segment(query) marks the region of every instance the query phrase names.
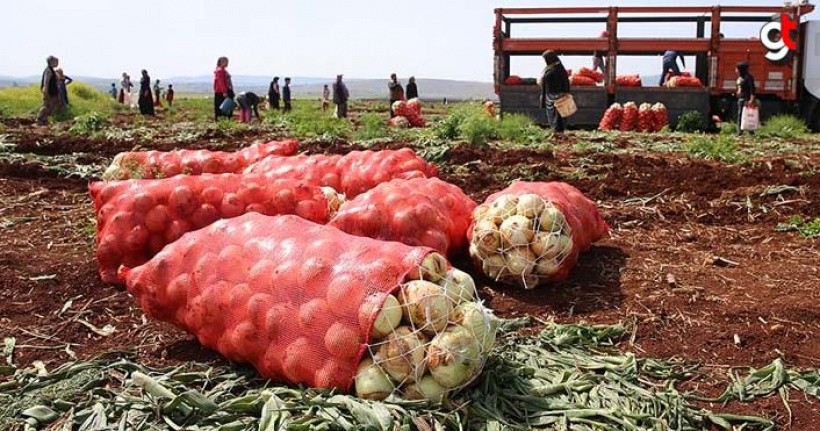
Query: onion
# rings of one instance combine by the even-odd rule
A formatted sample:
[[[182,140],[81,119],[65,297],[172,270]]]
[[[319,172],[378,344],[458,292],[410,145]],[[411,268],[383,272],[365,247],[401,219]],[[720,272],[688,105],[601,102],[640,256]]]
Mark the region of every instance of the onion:
[[[346,199],[345,194],[337,193],[336,190],[331,187],[321,187],[321,190],[325,197],[328,203],[329,216],[332,218],[338,211],[341,205],[345,203]]]
[[[497,250],[501,247],[501,233],[498,229],[497,225],[491,221],[485,220],[480,222],[474,227],[473,240],[481,250],[488,252],[493,252]]]
[[[506,261],[502,255],[491,255],[484,259],[483,258],[482,267],[482,272],[491,278],[497,280],[504,275],[509,274],[509,272],[506,267]]]
[[[426,255],[421,264],[419,270],[411,270],[405,277],[406,280],[427,280],[433,282],[437,282],[441,280],[446,276],[448,263],[444,256],[437,252],[433,252]]]
[[[444,280],[444,290],[445,294],[455,306],[465,302],[470,302],[476,300],[476,287],[474,281],[470,275],[453,267],[447,274]]]
[[[548,253],[552,249],[557,245],[557,238],[559,235],[553,233],[543,232],[537,232],[534,236],[531,246],[532,251],[537,257],[541,257]]]
[[[521,276],[529,274],[533,271],[537,257],[529,247],[517,247],[507,251],[504,255],[507,267],[510,273],[517,276]]]
[[[443,330],[447,325],[452,306],[442,287],[430,282],[422,280],[415,280],[403,285],[401,289],[401,300],[405,315],[416,328],[430,332],[437,332]]]
[[[473,220],[477,222],[481,221],[486,218],[489,210],[489,207],[485,205],[480,205],[475,208],[475,209],[473,213]]]
[[[120,175],[120,166],[115,159],[114,163],[106,169],[102,176],[103,181],[107,181],[117,179]]]
[[[536,274],[523,275],[522,280],[525,290],[529,290],[533,289],[540,284],[541,280],[540,276]]]
[[[542,211],[539,217],[539,230],[543,232],[556,232],[560,231],[565,222],[564,216],[554,205],[550,204]]]
[[[481,353],[481,346],[478,341],[468,329],[459,325],[451,325],[443,332],[435,337],[428,346],[427,363],[433,378],[440,384],[446,388],[456,388],[468,382],[475,374],[482,364],[483,357]]]
[[[488,353],[492,348],[496,339],[496,332],[497,328],[496,321],[491,314],[489,310],[474,302],[465,302],[457,307],[453,312],[451,322],[455,324],[460,325],[469,330],[479,343],[482,348],[482,353]]]
[[[514,215],[504,220],[501,225],[500,230],[502,238],[509,244],[513,246],[526,246],[531,242],[534,233],[533,230],[532,221],[526,217],[519,215]]]
[[[355,389],[357,394],[360,398],[372,400],[385,400],[395,389],[395,387],[381,367],[375,365],[372,359],[368,358],[360,362],[355,379]]]
[[[418,381],[407,386],[403,393],[405,398],[409,400],[421,400],[425,399],[433,402],[440,403],[447,393],[448,389],[439,384],[432,376],[428,374]]]
[[[396,329],[379,348],[375,357],[378,365],[395,381],[400,383],[407,380],[414,381],[418,379],[424,374],[426,366],[425,361],[425,347],[427,340],[421,332],[413,332],[409,326],[403,326]]]
[[[535,253],[538,257],[561,260],[572,250],[573,242],[571,237],[565,235],[553,234],[549,235],[547,247],[543,250],[541,254]],[[533,251],[535,251],[535,247],[533,247]]]
[[[516,212],[517,214],[528,218],[534,218],[540,216],[545,207],[544,200],[538,195],[532,194],[519,195]]]
[[[397,298],[392,295],[388,295],[384,301],[382,307],[373,324],[371,335],[376,338],[382,338],[386,337],[398,327],[402,318],[402,308]]]
[[[559,267],[559,262],[554,259],[545,257],[538,260],[536,264],[535,269],[536,273],[542,275],[546,276],[550,276],[554,274],[558,271]]]
[[[517,196],[507,195],[503,195],[496,199],[492,204],[487,212],[486,217],[497,224],[501,224],[503,220],[515,214],[518,201]]]

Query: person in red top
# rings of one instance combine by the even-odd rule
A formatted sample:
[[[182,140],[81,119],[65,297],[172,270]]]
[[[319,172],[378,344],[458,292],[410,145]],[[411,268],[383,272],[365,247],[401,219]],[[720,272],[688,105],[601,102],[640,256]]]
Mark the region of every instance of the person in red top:
[[[214,89],[215,97],[214,101],[215,115],[215,120],[219,120],[220,117],[231,117],[223,113],[219,108],[226,98],[234,99],[234,93],[230,74],[226,69],[229,63],[228,58],[223,56],[218,59],[216,69],[214,72]]]

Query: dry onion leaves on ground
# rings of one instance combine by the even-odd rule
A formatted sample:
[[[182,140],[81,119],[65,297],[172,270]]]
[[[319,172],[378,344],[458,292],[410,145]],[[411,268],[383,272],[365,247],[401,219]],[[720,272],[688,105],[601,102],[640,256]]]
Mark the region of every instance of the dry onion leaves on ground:
[[[584,430],[701,430],[745,425],[745,429],[774,430],[775,424],[764,418],[715,414],[693,406],[689,400],[723,402],[734,399],[745,401],[778,393],[787,402],[788,389],[800,390],[809,395],[820,396],[820,372],[816,370],[801,372],[787,369],[780,360],[742,377],[733,369],[726,392],[715,400],[677,392],[673,382],[690,377],[698,366],[635,357],[612,350],[625,333],[624,326],[549,325],[539,336],[521,337],[514,332],[527,324],[527,319],[506,320],[501,330],[505,332],[478,382],[442,407],[434,408],[424,402],[386,403],[367,401],[330,391],[272,386],[247,369],[220,367],[214,368],[192,363],[178,368],[150,369],[124,359],[105,359],[67,364],[43,375],[42,369],[30,368],[0,378],[0,428],[15,430],[42,429],[98,429],[175,430],[181,429],[220,430],[410,430],[476,429],[485,430],[563,429]]]

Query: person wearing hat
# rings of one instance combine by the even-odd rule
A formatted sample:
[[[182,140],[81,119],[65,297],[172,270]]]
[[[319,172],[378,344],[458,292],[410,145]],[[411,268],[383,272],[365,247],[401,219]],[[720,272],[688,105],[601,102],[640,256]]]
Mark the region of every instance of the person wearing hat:
[[[336,118],[347,118],[347,104],[349,97],[349,92],[342,80],[344,75],[338,74],[336,80],[336,81],[333,85],[332,94],[333,92],[333,102],[336,106]]]
[[[562,95],[570,92],[570,84],[568,74],[557,54],[552,50],[547,50],[542,55],[546,64],[541,76],[540,82],[541,88],[541,108],[546,110],[546,114],[549,124],[557,134],[563,134],[565,127],[565,122],[556,108],[555,103]]]
[[[738,75],[737,83],[737,108],[738,134],[742,134],[741,124],[743,109],[748,103],[755,103],[755,98],[756,88],[754,78],[749,72],[749,64],[745,62],[739,62],[736,66],[736,71]]]

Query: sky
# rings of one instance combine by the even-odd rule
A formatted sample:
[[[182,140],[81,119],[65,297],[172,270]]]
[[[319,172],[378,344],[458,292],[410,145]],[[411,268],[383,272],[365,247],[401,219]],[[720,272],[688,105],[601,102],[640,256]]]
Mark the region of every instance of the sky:
[[[227,55],[231,61],[229,69],[234,75],[264,75],[330,77],[343,72],[347,78],[383,78],[394,72],[403,77],[492,81],[494,8],[502,7],[568,6],[564,1],[417,0],[409,2],[350,0],[300,0],[283,2],[275,0],[200,1],[188,0],[145,0],[127,3],[111,0],[30,0],[13,2],[6,0],[0,32],[0,75],[21,77],[41,74],[47,54],[58,56],[67,75],[117,78],[125,71],[135,78],[144,67],[155,78],[211,75],[218,56]],[[632,24],[618,29],[622,37],[693,37],[695,24],[640,26]],[[556,32],[568,37],[599,34],[599,24],[571,26],[522,26],[513,36],[537,36]],[[635,58],[619,62],[619,73],[658,73],[660,58]],[[543,62],[536,57],[512,61],[513,75],[536,76]],[[632,1],[572,0],[571,6],[636,6],[661,3],[650,0]],[[737,25],[725,29],[726,37],[756,37],[758,27]],[[782,0],[721,1],[725,5],[782,5]],[[564,61],[570,68],[592,63],[589,58],[568,58]],[[714,5],[717,0],[685,0],[674,5]]]

